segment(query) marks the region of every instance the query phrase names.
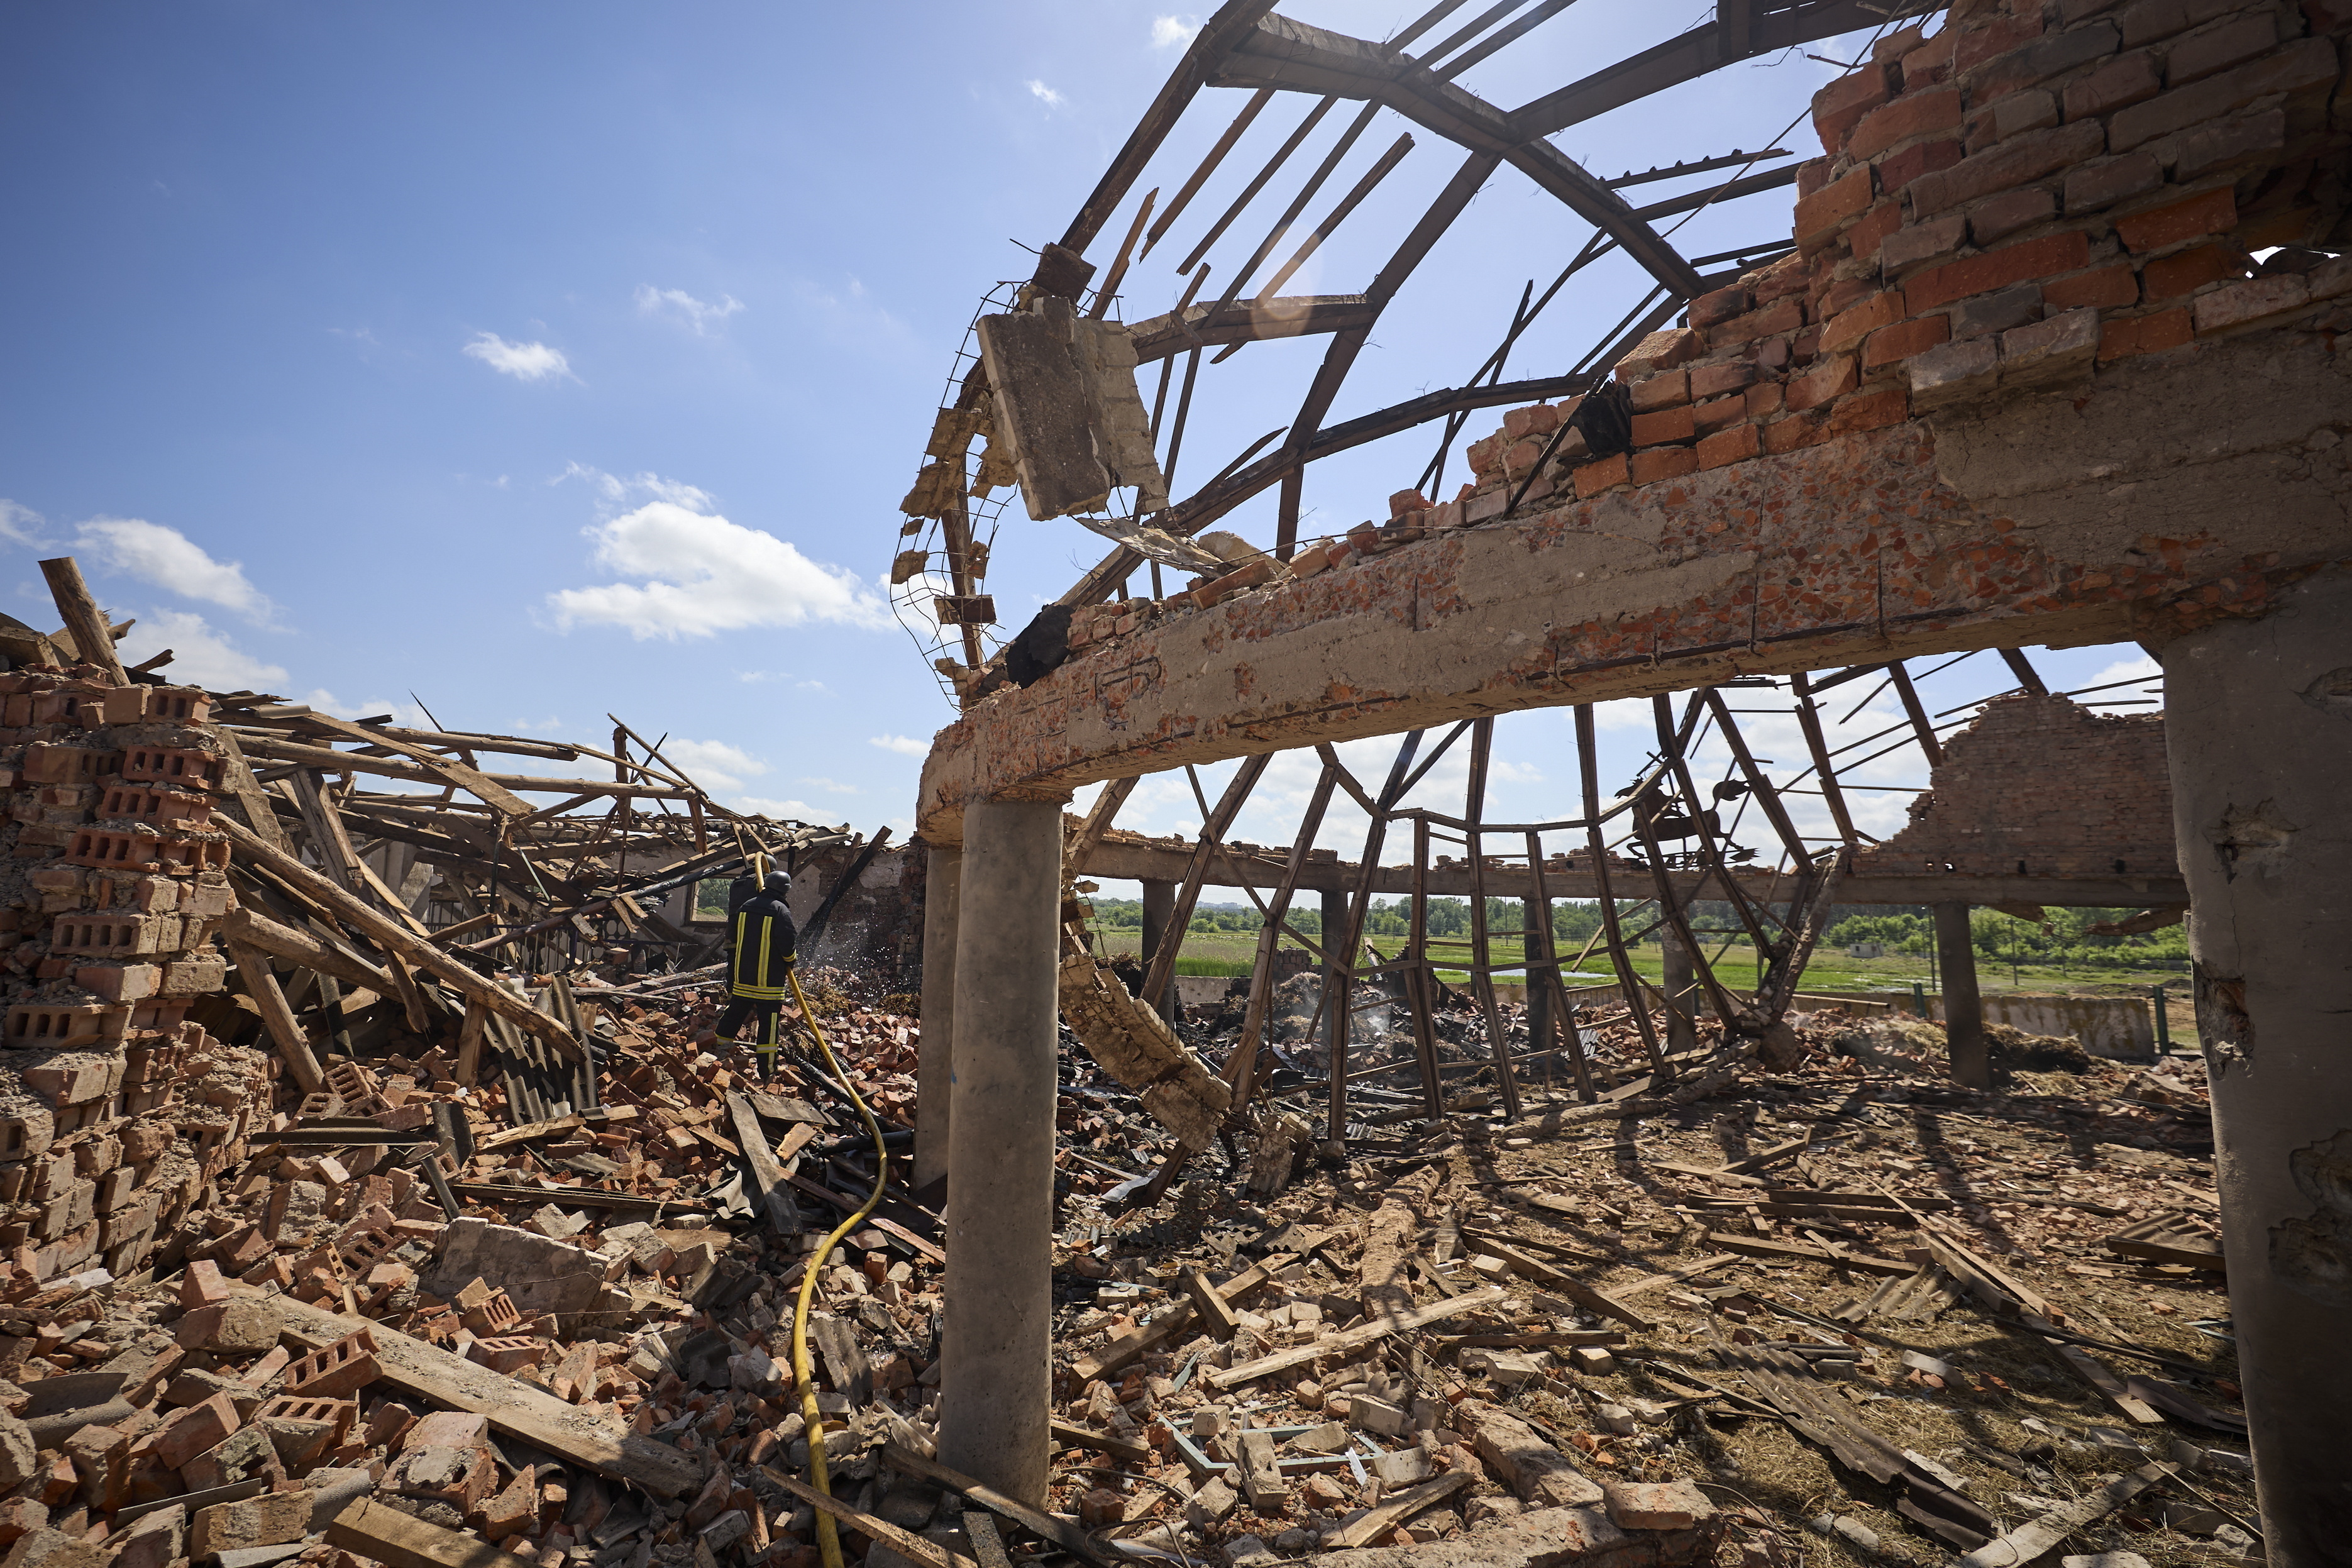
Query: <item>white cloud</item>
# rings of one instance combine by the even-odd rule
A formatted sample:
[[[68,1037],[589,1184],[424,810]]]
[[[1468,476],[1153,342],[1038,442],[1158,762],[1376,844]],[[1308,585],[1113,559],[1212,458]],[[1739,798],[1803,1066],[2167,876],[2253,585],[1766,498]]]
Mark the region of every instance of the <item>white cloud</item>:
[[[565,471],[548,482],[554,484],[579,478],[591,485],[601,500],[615,510],[639,499],[667,501],[694,511],[709,512],[715,509],[715,498],[695,486],[665,479],[647,470],[630,477],[620,477],[575,461],[568,463]]]
[[[389,714],[393,724],[410,728],[427,729],[436,728],[423,708],[413,700],[398,701],[383,699],[372,700],[354,704],[344,702],[326,689],[315,689],[299,700],[312,708],[343,719],[375,718]]]
[[[877,628],[889,624],[883,605],[852,573],[811,561],[789,542],[674,501],[656,500],[586,530],[597,565],[633,581],[556,592],[548,600],[561,629],[583,623],[621,626],[636,638],[694,637],[759,626],[796,626],[813,620]]]
[[[1031,79],[1024,84],[1031,94],[1050,108],[1061,108],[1066,101],[1063,94],[1050,88],[1040,79]]]
[[[248,581],[240,563],[218,561],[174,528],[136,519],[100,518],[78,525],[80,545],[110,569],[125,573],[183,597],[217,605],[256,623],[267,625],[274,618],[276,606]]]
[[[767,773],[768,766],[732,743],[673,738],[661,742],[662,752],[705,789],[729,795],[741,788],[747,779]]]
[[[135,665],[168,648],[173,652],[173,661],[158,672],[173,681],[198,685],[218,690],[280,689],[289,677],[286,669],[244,653],[211,627],[201,615],[167,609],[137,617],[137,623],[118,645],[118,653],[126,665]]]
[[[723,293],[716,304],[704,301],[681,289],[657,289],[649,285],[640,285],[635,294],[635,303],[642,313],[652,315],[673,315],[683,319],[698,335],[705,335],[707,324],[719,321],[745,308],[741,301]]]
[[[1200,23],[1175,16],[1163,16],[1153,18],[1150,37],[1154,48],[1180,47],[1190,44],[1200,29]]]
[[[901,755],[919,758],[928,755],[930,742],[916,738],[894,735],[882,735],[869,738],[869,744]]]
[[[462,353],[480,360],[495,371],[526,382],[534,383],[572,374],[568,361],[563,353],[541,342],[510,342],[493,332],[482,331],[462,348]]]
[[[799,782],[815,786],[829,793],[847,795],[859,795],[864,791],[858,786],[821,776],[803,777]]]
[[[776,819],[794,820],[815,825],[830,825],[838,820],[830,814],[800,800],[741,796],[733,803],[737,809],[755,815]]]
[[[5,498],[0,498],[0,538],[30,548],[46,548],[49,542],[42,535],[46,521],[41,515]]]

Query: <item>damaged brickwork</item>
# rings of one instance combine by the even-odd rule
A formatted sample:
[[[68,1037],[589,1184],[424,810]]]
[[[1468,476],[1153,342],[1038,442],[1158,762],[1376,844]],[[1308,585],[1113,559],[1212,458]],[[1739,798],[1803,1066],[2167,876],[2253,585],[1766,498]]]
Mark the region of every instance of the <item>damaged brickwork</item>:
[[[1945,758],[1933,773],[1933,787],[1910,803],[1910,822],[1895,835],[1854,858],[1855,871],[1916,871],[2062,877],[2178,873],[2161,716],[2102,716],[2062,696],[2018,693],[1993,699],[1976,721],[1944,742]]]

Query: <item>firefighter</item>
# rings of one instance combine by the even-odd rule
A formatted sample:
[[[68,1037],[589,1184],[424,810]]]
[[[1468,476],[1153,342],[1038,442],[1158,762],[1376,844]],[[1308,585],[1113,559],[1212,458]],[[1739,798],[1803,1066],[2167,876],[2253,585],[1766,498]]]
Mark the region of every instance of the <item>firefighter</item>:
[[[764,1076],[773,1077],[780,1041],[781,1008],[790,995],[790,973],[795,960],[796,928],[785,903],[792,885],[788,873],[771,869],[759,891],[737,902],[730,924],[729,1004],[715,1025],[719,1039],[731,1040],[745,1020],[756,1014],[760,1024],[756,1047],[761,1058]]]

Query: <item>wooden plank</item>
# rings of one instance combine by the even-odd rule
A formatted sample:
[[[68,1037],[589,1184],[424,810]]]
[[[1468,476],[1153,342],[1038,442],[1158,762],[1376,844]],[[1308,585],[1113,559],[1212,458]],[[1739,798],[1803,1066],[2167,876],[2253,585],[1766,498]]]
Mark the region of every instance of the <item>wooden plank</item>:
[[[1223,1390],[1297,1366],[1307,1364],[1322,1356],[1341,1354],[1396,1333],[1406,1331],[1471,1310],[1498,1305],[1507,1298],[1501,1289],[1490,1287],[1319,1339],[1312,1343],[1274,1353],[1229,1369],[1212,1369],[1203,1374],[1203,1381]]]
[[[946,1257],[940,1247],[896,1222],[877,1214],[867,1215],[866,1224],[905,1243],[936,1263],[944,1266]],[[786,1184],[807,1193],[846,1213],[854,1213],[860,1205],[859,1200],[852,1200],[818,1184],[795,1174],[783,1177]]]
[[[1512,1348],[1617,1347],[1627,1343],[1627,1333],[1618,1331],[1576,1330],[1482,1334],[1433,1335],[1433,1340],[1450,1348]]]
[[[1735,1254],[1717,1254],[1667,1272],[1651,1275],[1624,1285],[1612,1287],[1609,1294],[1619,1300],[1641,1292],[1685,1281],[1737,1261]]]
[[[1499,1241],[1483,1237],[1477,1245],[1510,1264],[1515,1272],[1551,1289],[1591,1310],[1627,1323],[1632,1329],[1645,1332],[1656,1325],[1630,1306],[1570,1275]]]
[[[1878,1274],[1907,1276],[1916,1271],[1916,1263],[1793,1243],[1784,1243],[1723,1233],[1708,1233],[1701,1238],[1708,1245],[1745,1256],[1777,1259],[1825,1262]]]
[[[494,1013],[549,1040],[569,1060],[580,1059],[582,1048],[558,1021],[540,1012],[454,957],[411,934],[374,907],[226,817],[215,817],[215,822],[232,841],[238,854],[248,857],[389,952],[397,952],[436,976],[470,1001],[479,999]]]
[[[455,1182],[450,1184],[456,1196],[492,1203],[555,1203],[561,1205],[622,1210],[658,1211],[667,1216],[705,1216],[708,1212],[699,1203],[675,1203],[655,1197],[569,1186],[540,1187],[478,1182]]]
[[[2098,1490],[2068,1502],[1997,1537],[1957,1560],[1960,1568],[2019,1568],[2050,1552],[2080,1528],[2111,1512],[2143,1491],[2177,1473],[2174,1465],[2157,1461],[2118,1477]]]
[[[502,814],[513,817],[527,817],[533,809],[511,792],[471,766],[439,754],[425,746],[327,715],[315,712],[305,716],[306,722],[368,745],[378,746],[405,755],[428,771],[438,773],[444,781],[476,795]]]
[[[902,1474],[916,1476],[949,1489],[1087,1562],[1108,1568],[1118,1562],[1097,1548],[1086,1531],[1075,1522],[1034,1509],[970,1477],[916,1453],[897,1443],[889,1443],[883,1449],[884,1463]]]
[[[780,1236],[797,1235],[803,1228],[799,1215],[785,1188],[784,1173],[751,1104],[740,1092],[730,1091],[725,1101],[752,1183],[751,1195]]]
[[[1325,1537],[1325,1549],[1349,1549],[1371,1545],[1385,1536],[1389,1531],[1472,1483],[1473,1477],[1468,1470],[1458,1470],[1401,1492],[1372,1509],[1335,1535]]]
[[[1055,1418],[1049,1421],[1049,1436],[1065,1446],[1107,1454],[1129,1463],[1148,1464],[1154,1462],[1155,1452],[1149,1444],[1104,1434]]]
[[[268,737],[248,730],[239,736],[244,750],[272,761],[401,779],[439,786],[449,783],[441,773],[425,766]],[[686,800],[697,798],[699,793],[687,788],[579,779],[545,778],[523,775],[484,775],[488,782],[510,790],[565,795],[581,795]]]
[[[327,1541],[352,1553],[397,1568],[530,1568],[527,1561],[497,1548],[477,1535],[450,1530],[363,1497],[347,1505],[327,1527]]]
[[[577,1113],[509,1128],[479,1139],[477,1143],[477,1153],[494,1152],[498,1150],[572,1131],[584,1125],[584,1118]]]
[[[1219,1341],[1232,1341],[1239,1326],[1234,1313],[1202,1268],[1192,1268],[1183,1276],[1186,1289],[1209,1334]]]
[[[1195,1310],[1189,1301],[1181,1301],[1145,1325],[1139,1326],[1091,1355],[1083,1357],[1072,1366],[1072,1375],[1080,1385],[1122,1368],[1188,1328],[1196,1321]],[[1276,1253],[1218,1287],[1220,1296],[1227,1301],[1236,1301],[1272,1279],[1276,1271],[1297,1260],[1298,1253]]]
[[[312,1350],[341,1340],[357,1326],[367,1325],[376,1343],[382,1379],[448,1408],[484,1415],[494,1428],[605,1476],[629,1483],[661,1498],[674,1498],[698,1489],[703,1481],[699,1461],[666,1444],[625,1431],[546,1393],[404,1334],[385,1324],[342,1317],[282,1296],[268,1297],[237,1286],[237,1292],[268,1306],[278,1316],[281,1334]]]
[[[233,936],[227,939],[228,952],[248,994],[255,1002],[281,1058],[305,1095],[320,1091],[323,1084],[323,1074],[307,1036],[295,1016],[264,954]]]
[[[972,1560],[877,1517],[860,1511],[849,1504],[770,1467],[761,1466],[761,1475],[799,1500],[864,1535],[931,1568],[978,1568]]]

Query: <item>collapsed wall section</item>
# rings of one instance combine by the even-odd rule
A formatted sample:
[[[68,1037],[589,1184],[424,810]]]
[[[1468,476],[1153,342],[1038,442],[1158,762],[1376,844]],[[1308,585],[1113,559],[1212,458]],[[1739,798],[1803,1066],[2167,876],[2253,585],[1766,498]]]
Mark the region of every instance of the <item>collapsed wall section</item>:
[[[212,934],[236,904],[226,879],[230,844],[211,824],[229,759],[205,722],[210,699],[195,689],[114,685],[71,672],[0,674],[0,788],[5,788],[8,818],[0,826],[0,1315],[37,1309],[44,1285],[99,1265],[118,1277],[138,1270],[189,1211],[205,1184],[243,1155],[247,1133],[270,1114],[273,1060],[214,1038],[187,1013],[198,998],[225,990],[226,966]]]
[[[1932,772],[1932,788],[1911,802],[1906,826],[1853,860],[1856,873],[1946,872],[2055,877],[2179,874],[2163,722],[2160,716],[2104,716],[2061,696],[2019,693],[1992,699],[1978,720],[1944,742],[1945,758]]]

